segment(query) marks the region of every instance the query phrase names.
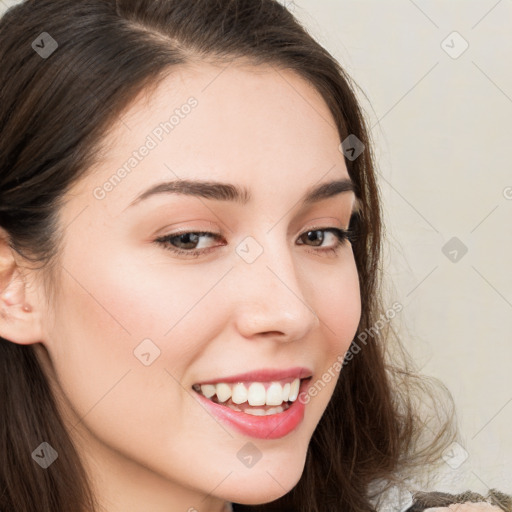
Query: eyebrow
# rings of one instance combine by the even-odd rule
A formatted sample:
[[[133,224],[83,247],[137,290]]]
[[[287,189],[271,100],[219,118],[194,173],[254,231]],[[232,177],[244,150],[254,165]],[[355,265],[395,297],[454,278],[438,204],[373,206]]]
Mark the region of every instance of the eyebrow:
[[[194,180],[183,179],[174,181],[160,183],[151,187],[139,195],[127,207],[131,207],[152,196],[160,194],[179,194],[199,197],[221,201],[226,201],[237,202],[244,205],[250,202],[252,197],[250,192],[247,188],[233,184],[214,181]],[[303,207],[346,192],[351,192],[356,193],[356,187],[353,181],[349,177],[317,185],[309,188],[301,199]]]

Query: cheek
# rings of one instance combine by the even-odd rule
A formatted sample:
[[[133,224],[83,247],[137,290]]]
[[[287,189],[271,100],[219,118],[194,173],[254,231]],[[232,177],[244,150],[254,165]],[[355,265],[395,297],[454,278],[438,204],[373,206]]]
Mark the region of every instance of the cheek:
[[[321,329],[325,336],[327,353],[331,359],[344,354],[348,348],[356,333],[361,314],[361,304],[359,279],[356,265],[352,253],[351,257],[346,259],[340,267],[323,274],[320,280],[316,280],[314,285],[315,303],[316,310],[321,322]]]
[[[64,397],[63,414],[77,430],[90,432],[103,446],[113,447],[119,452],[142,463],[168,469],[169,458],[179,461],[183,451],[192,453],[194,449],[187,440],[199,436],[199,432],[193,435],[191,425],[204,425],[215,429],[215,424],[180,384],[187,379],[187,370],[201,354],[201,342],[206,335],[197,315],[206,313],[204,308],[193,309],[200,298],[200,290],[187,294],[186,283],[170,281],[169,286],[154,277],[159,272],[144,270],[126,262],[109,260],[109,268],[95,268],[94,272],[80,272],[80,262],[75,260],[61,282],[63,300],[58,306],[55,327],[51,333],[51,350],[58,386],[56,393]],[[183,441],[176,444],[176,437]],[[207,282],[201,285],[207,290]]]
[[[171,386],[172,380],[166,369],[179,379],[183,376],[180,368],[186,367],[193,356],[193,342],[185,337],[177,344],[174,335],[181,326],[179,319],[185,315],[189,301],[185,295],[187,289],[181,290],[169,280],[169,285],[155,278],[162,273],[151,272],[124,252],[122,259],[116,255],[122,251],[108,251],[106,243],[91,243],[91,247],[103,247],[92,255],[80,250],[80,244],[76,244],[66,254],[65,271],[59,284],[62,299],[55,308],[56,316],[49,344],[59,386],[65,393],[77,417],[93,421],[101,416],[105,424],[114,427],[116,414],[135,426],[141,404],[156,405],[163,395],[166,401],[175,401],[177,409],[181,407],[179,392]],[[161,420],[162,411],[170,408],[154,407],[149,423]]]
[[[316,351],[315,355],[318,362],[318,370],[307,390],[298,398],[304,403],[309,405],[306,409],[306,418],[314,427],[327,407],[339,379],[345,354],[356,334],[361,314],[361,305],[359,279],[355,262],[352,253],[343,263],[337,267],[319,275],[313,286],[314,305],[320,321],[318,341],[310,349]]]

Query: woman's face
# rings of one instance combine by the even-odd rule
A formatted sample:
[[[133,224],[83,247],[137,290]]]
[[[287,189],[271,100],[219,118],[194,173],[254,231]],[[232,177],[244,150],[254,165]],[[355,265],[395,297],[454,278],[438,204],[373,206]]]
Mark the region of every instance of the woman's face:
[[[291,71],[232,64],[225,69],[205,64],[175,70],[150,97],[139,96],[105,140],[104,158],[68,195],[60,217],[65,228],[57,295],[51,308],[42,316],[43,345],[47,348],[54,384],[62,409],[107,510],[220,510],[224,500],[250,504],[273,501],[295,486],[303,471],[308,443],[331,397],[339,374],[339,364],[355,335],[361,313],[358,275],[350,242],[337,239],[335,229],[347,229],[356,198],[350,190],[303,202],[309,190],[332,181],[349,179],[334,120],[319,93]],[[281,413],[276,404],[293,385],[294,378],[312,376],[301,384],[301,391],[316,384],[317,390]],[[245,388],[251,403],[266,399],[272,406],[238,405],[251,412],[234,412],[227,404],[234,404],[235,383],[244,382],[236,391],[236,401],[243,401]],[[203,181],[230,184],[227,192],[212,186],[206,191],[189,186],[180,193],[169,191],[188,182]],[[169,188],[137,200],[148,189],[170,181]],[[232,198],[235,188],[247,190],[249,197]],[[210,400],[196,391],[201,383],[205,394],[215,393]]]

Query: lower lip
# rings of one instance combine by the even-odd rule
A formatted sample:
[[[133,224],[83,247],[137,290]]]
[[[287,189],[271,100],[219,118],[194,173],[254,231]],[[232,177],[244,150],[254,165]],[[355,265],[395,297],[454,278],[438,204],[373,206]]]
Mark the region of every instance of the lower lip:
[[[223,421],[244,434],[254,438],[265,439],[277,439],[285,436],[297,428],[303,420],[305,411],[305,405],[297,398],[289,407],[285,412],[264,416],[257,416],[237,411],[223,405],[217,404],[208,399],[201,394],[196,392],[198,397],[213,414]],[[310,379],[301,382],[299,393],[305,391],[310,381]]]

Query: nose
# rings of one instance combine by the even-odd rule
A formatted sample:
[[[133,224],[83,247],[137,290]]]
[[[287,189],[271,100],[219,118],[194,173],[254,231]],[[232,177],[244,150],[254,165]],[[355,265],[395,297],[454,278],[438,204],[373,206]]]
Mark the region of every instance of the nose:
[[[291,250],[286,244],[271,237],[267,237],[267,242],[264,247],[250,236],[244,248],[248,250],[239,257],[231,274],[234,301],[232,305],[235,322],[239,334],[249,339],[258,338],[273,338],[277,341],[288,342],[305,338],[309,332],[319,325],[320,320],[312,304],[307,301],[313,299],[314,279],[305,280],[296,267]],[[246,256],[252,252],[258,257],[253,261]]]

